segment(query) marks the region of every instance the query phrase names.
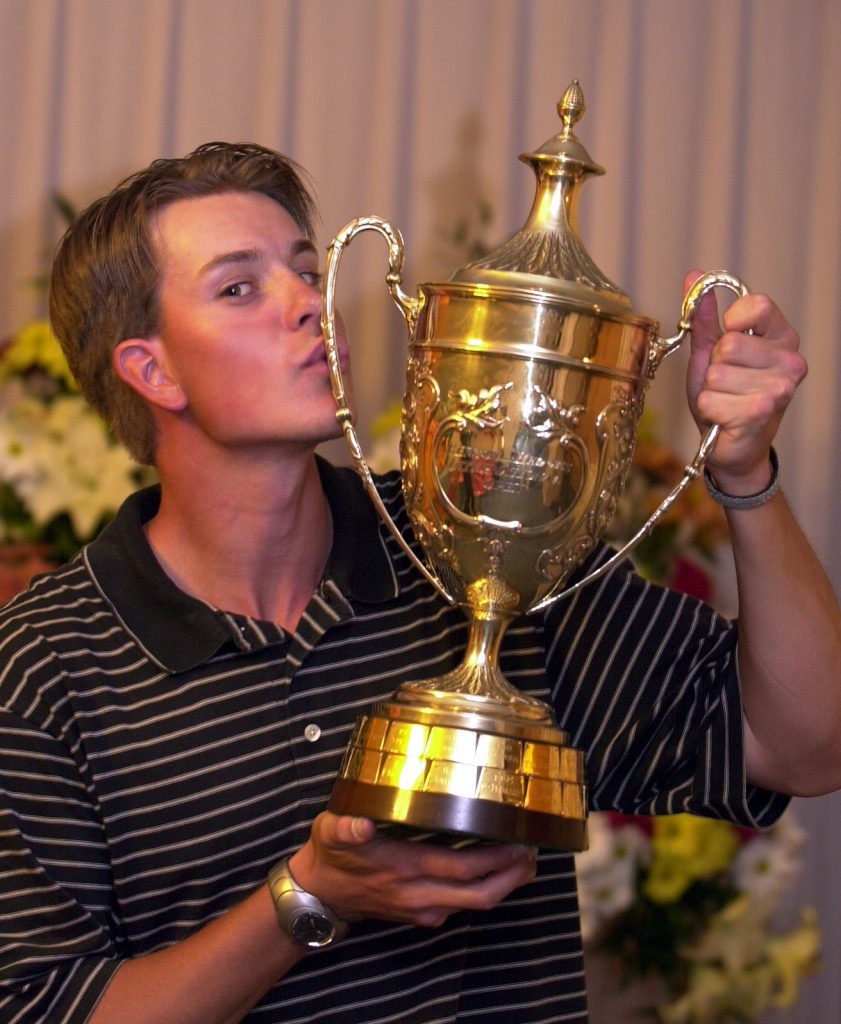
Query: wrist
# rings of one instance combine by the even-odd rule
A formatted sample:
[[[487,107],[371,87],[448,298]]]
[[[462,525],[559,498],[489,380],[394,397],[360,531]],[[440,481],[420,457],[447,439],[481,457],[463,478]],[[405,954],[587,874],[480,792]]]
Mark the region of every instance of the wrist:
[[[726,473],[713,475],[708,466],[704,468],[703,475],[707,489],[713,499],[727,509],[744,510],[755,508],[771,500],[779,488],[779,461],[775,449],[770,447],[768,463],[761,473],[756,473],[748,477],[729,477]]]
[[[273,866],[268,873],[268,884],[280,928],[301,947],[312,951],[334,944],[342,939],[347,932],[348,925],[317,897],[305,889],[294,876],[290,864],[290,859],[285,858]]]

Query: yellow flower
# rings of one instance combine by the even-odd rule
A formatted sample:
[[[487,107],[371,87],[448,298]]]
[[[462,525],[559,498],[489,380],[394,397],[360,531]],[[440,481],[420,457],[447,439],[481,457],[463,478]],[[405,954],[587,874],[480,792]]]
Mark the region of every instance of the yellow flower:
[[[402,411],[402,401],[398,399],[391,402],[387,408],[376,417],[372,425],[372,436],[376,439],[380,439],[396,430],[400,430]]]
[[[787,934],[771,938],[767,945],[767,954],[774,973],[775,993],[773,1001],[776,1006],[785,1007],[794,1005],[798,992],[800,978],[816,970],[819,964],[820,942],[820,932],[817,926],[817,916],[814,908],[805,908],[802,912],[802,923]]]
[[[31,322],[14,335],[11,342],[3,353],[0,362],[0,376],[6,378],[24,373],[38,367],[73,391],[78,389],[59,344],[52,331],[49,322],[45,320],[37,320]]]
[[[662,1024],[712,1024],[718,1017],[726,1002],[729,988],[729,980],[724,971],[716,967],[703,964],[692,970],[687,991],[675,1001],[658,1007],[658,1017]]]
[[[647,896],[655,902],[670,903],[678,900],[695,880],[711,878],[723,872],[730,864],[738,849],[738,836],[733,826],[726,822],[681,814],[655,818],[653,823],[651,868],[644,887]]]
[[[724,871],[735,857],[739,847],[738,837],[733,826],[726,822],[707,819],[701,819],[701,827],[698,832],[698,847],[694,861],[696,878],[710,878]]]
[[[643,886],[644,893],[652,901],[659,904],[668,904],[677,902],[693,882],[693,876],[690,865],[680,859],[660,857],[652,866]]]

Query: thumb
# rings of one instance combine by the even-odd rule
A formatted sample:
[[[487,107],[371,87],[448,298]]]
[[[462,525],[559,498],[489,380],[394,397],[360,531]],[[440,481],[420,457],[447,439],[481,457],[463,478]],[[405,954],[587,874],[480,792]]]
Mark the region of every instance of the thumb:
[[[347,846],[358,846],[371,841],[377,837],[377,828],[373,821],[366,818],[346,815],[338,816],[326,812],[321,823],[323,838],[331,845],[336,847]]]
[[[690,344],[692,352],[702,352],[707,353],[716,343],[721,335],[718,305],[714,291],[711,289],[702,296],[695,309],[692,319],[692,328]],[[688,296],[694,283],[703,275],[699,269],[693,269],[686,274],[684,280],[684,294]]]

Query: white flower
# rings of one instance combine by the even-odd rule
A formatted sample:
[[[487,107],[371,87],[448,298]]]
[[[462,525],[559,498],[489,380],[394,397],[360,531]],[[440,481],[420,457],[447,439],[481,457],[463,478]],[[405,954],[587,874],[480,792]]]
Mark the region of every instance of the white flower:
[[[100,419],[79,394],[59,396],[47,404],[28,395],[16,379],[0,387],[0,402],[6,413],[0,432],[0,477],[10,484],[38,526],[44,526],[60,513],[68,512],[75,532],[81,538],[89,537],[103,518],[115,511],[122,501],[136,486],[135,477],[137,466],[123,448],[113,443]]]
[[[582,936],[586,942],[597,933],[602,925],[629,907],[634,901],[638,866],[650,856],[648,840],[641,830],[628,824],[614,829],[603,814],[593,814],[588,821],[589,849],[576,856]]]
[[[770,909],[790,887],[800,872],[800,856],[805,834],[790,815],[785,815],[771,831],[753,839],[742,846],[730,870],[736,887]]]

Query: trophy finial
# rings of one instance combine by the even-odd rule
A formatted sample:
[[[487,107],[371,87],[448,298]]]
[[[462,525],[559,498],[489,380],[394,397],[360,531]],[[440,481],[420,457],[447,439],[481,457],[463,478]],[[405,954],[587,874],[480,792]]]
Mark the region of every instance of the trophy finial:
[[[537,178],[537,189],[530,214],[522,229],[497,250],[457,271],[452,277],[453,281],[490,284],[501,283],[497,275],[506,274],[510,286],[518,279],[523,286],[534,287],[536,277],[541,278],[541,288],[579,297],[582,301],[597,301],[602,309],[608,304],[625,311],[630,305],[629,297],[600,271],[587,252],[577,232],[577,205],[579,189],[588,176],[604,174],[604,168],[595,163],[573,130],[586,111],[583,91],[578,79],[573,79],[557,103],[557,110],[562,122],[562,129],[534,152],[521,154],[520,159],[531,166]]]
[[[563,133],[566,138],[572,135],[574,126],[580,121],[586,111],[583,91],[577,78],[567,88],[556,106],[563,125]]]

